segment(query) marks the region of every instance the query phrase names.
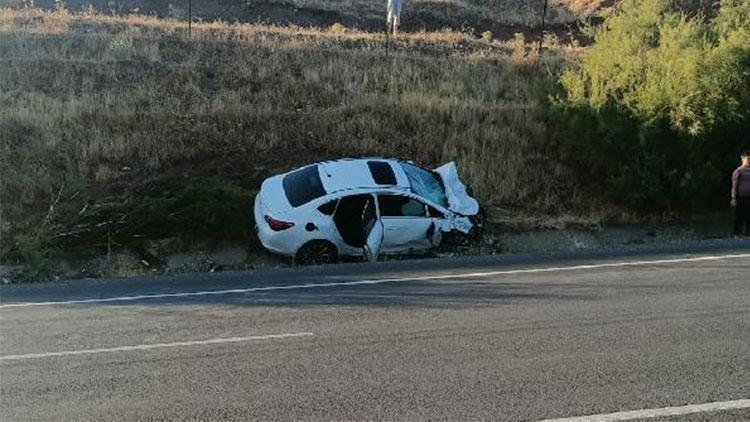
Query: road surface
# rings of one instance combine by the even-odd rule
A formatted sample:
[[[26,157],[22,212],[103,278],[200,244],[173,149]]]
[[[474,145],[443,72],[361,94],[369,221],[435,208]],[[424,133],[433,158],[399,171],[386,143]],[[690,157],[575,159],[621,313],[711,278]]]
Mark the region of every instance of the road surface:
[[[750,245],[739,247],[653,253],[559,255],[388,262],[375,265],[348,265],[249,273],[202,274],[155,278],[4,286],[0,289],[0,421],[94,420],[514,420],[535,421],[551,419],[574,420],[725,421],[750,420]]]

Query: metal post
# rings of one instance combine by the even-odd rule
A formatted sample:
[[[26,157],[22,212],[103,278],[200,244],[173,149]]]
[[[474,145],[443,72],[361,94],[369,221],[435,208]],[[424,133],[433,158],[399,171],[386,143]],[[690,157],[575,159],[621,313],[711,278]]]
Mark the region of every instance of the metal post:
[[[545,19],[547,8],[548,0],[544,0],[543,11],[541,23],[540,39],[539,42],[538,53],[541,54],[543,43],[545,21]]]
[[[192,0],[188,0],[188,35],[189,39],[191,38],[191,34],[192,14]]]

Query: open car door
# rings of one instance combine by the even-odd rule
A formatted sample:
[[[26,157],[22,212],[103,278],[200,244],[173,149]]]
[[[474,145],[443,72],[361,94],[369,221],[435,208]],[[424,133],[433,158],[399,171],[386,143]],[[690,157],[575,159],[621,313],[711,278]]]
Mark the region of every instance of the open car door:
[[[382,221],[378,217],[375,202],[375,198],[371,197],[367,202],[363,210],[362,217],[362,227],[365,240],[364,251],[364,255],[367,260],[371,262],[376,262],[382,246],[384,234],[384,229]]]

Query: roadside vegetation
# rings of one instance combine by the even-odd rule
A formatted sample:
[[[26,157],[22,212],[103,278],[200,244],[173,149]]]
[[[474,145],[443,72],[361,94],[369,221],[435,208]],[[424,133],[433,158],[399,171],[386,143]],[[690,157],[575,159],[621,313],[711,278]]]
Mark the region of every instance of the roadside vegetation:
[[[385,3],[380,1],[359,0],[192,0],[192,14],[197,20],[271,24],[283,26],[328,27],[336,23],[370,32],[380,32],[384,31]],[[402,29],[407,32],[427,31],[432,32],[449,28],[460,31],[469,31],[479,34],[487,30],[504,36],[538,27],[544,2],[538,1],[512,0],[470,0],[411,0],[404,3]],[[171,19],[184,20],[188,15],[188,0],[171,1],[161,0],[65,0],[65,7],[75,12],[91,7],[103,13],[120,15],[133,13]],[[551,0],[546,20],[551,27],[561,30],[575,31],[577,22],[590,16],[601,6],[603,0]],[[8,4],[34,6],[53,10],[61,0],[5,0]]]
[[[580,50],[549,42],[550,50],[539,58],[522,34],[507,41],[487,41],[454,31],[408,33],[393,40],[386,60],[383,35],[338,28],[309,29],[249,24],[196,23],[188,40],[186,22],[142,16],[108,16],[94,12],[72,13],[65,9],[3,8],[0,13],[0,54],[3,70],[0,80],[0,121],[2,168],[3,255],[25,261],[52,256],[47,250],[65,250],[67,254],[96,254],[124,248],[146,253],[146,241],[177,237],[176,249],[230,240],[248,242],[252,225],[249,209],[254,193],[263,177],[316,160],[357,155],[381,155],[411,159],[429,168],[456,159],[464,177],[487,206],[519,203],[526,209],[562,208],[575,202],[577,189],[571,185],[544,183],[549,178],[566,181],[562,164],[547,160],[543,144],[545,127],[534,115],[545,88],[549,72],[554,73]],[[17,242],[27,235],[26,248]]]
[[[561,91],[552,103],[549,131],[567,162],[578,170],[579,177],[590,177],[589,191],[613,203],[636,211],[649,213],[669,212],[683,215],[715,207],[727,207],[729,175],[736,166],[741,149],[750,147],[750,0],[724,0],[714,5],[696,8],[679,1],[653,0],[624,0],[607,14],[605,24],[590,30],[594,41],[578,65],[563,72],[560,78]]]
[[[43,9],[23,6],[0,8],[0,169],[1,259],[27,264],[27,278],[42,279],[54,273],[60,256],[84,258],[126,250],[150,268],[159,268],[163,254],[230,243],[251,245],[251,202],[262,178],[309,162],[345,156],[379,155],[413,160],[427,168],[456,160],[462,175],[491,215],[574,215],[590,221],[626,221],[634,215],[683,215],[724,206],[725,180],[750,129],[749,1],[729,0],[702,9],[662,0],[625,0],[605,13],[605,23],[588,29],[588,48],[556,31],[548,35],[541,55],[528,31],[508,32],[529,20],[507,14],[492,24],[456,31],[454,23],[484,12],[496,2],[445,3],[463,12],[445,30],[429,30],[436,21],[391,39],[387,52],[381,28],[352,27],[345,18],[319,27],[214,21],[194,23],[189,37],[182,11],[173,8],[150,16],[103,8],[103,13],[73,2],[73,12],[60,2]],[[308,13],[334,8],[334,2],[297,0],[292,7],[302,17],[290,23],[315,23]],[[590,16],[598,2],[555,3],[574,11],[574,16]],[[373,8],[355,1],[342,3],[338,18],[354,7]],[[558,13],[551,21],[567,25],[574,18]],[[258,10],[281,2],[247,2]],[[436,7],[433,2],[415,2],[415,7]]]

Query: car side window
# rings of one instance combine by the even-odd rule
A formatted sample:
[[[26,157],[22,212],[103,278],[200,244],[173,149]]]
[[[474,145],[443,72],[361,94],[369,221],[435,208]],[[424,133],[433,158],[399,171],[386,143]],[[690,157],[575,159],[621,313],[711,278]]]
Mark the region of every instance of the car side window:
[[[339,199],[335,199],[335,200],[330,201],[318,207],[318,209],[321,213],[329,216],[333,215],[335,211],[338,204]]]
[[[425,205],[418,200],[404,196],[396,195],[378,195],[378,198],[381,217],[426,217],[426,212]]]

